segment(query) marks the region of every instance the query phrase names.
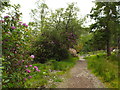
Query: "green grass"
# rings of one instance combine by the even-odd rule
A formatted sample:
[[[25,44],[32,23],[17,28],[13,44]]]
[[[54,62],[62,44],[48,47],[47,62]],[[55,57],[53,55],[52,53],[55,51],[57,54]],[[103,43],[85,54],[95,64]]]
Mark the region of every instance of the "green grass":
[[[99,76],[101,80],[105,83],[107,87],[112,88],[118,88],[118,57],[114,54],[113,53],[110,57],[106,57],[106,54],[100,53],[96,54],[98,55],[92,55],[88,57],[84,58],[87,59],[88,63],[88,69],[91,69],[93,73],[97,76]]]
[[[33,75],[33,78],[29,79],[25,82],[25,87],[28,88],[36,88],[41,86],[45,86],[49,85],[51,87],[55,87],[54,82],[62,82],[62,79],[59,77],[64,74],[65,74],[65,72],[69,70],[69,69],[73,67],[78,59],[78,57],[71,57],[65,60],[61,61],[50,60],[49,62],[47,62],[44,64],[39,63],[33,64],[33,66],[37,66],[41,72],[37,73],[33,72],[30,73]]]
[[[52,64],[54,70],[59,70],[64,71],[68,70],[75,65],[76,61],[77,60],[79,59],[75,57],[71,57],[71,58],[61,61],[60,62],[54,61]]]

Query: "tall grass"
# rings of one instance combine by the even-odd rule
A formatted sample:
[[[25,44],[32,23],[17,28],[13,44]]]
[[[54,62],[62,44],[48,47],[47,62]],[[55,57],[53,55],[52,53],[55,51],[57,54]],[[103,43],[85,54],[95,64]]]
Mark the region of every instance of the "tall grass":
[[[106,57],[106,55],[101,53],[96,54],[98,55],[92,55],[88,57],[85,58],[88,60],[88,68],[91,69],[93,73],[95,73],[96,76],[100,76],[101,80],[105,83],[107,87],[112,88],[118,88],[118,57],[114,54],[113,53],[110,57]]]
[[[77,59],[78,61],[78,58],[76,57],[69,57],[69,59],[66,59],[62,61],[57,62],[59,61],[53,61],[51,64],[51,65],[53,68],[53,70],[59,70],[64,71],[68,70],[75,65]]]

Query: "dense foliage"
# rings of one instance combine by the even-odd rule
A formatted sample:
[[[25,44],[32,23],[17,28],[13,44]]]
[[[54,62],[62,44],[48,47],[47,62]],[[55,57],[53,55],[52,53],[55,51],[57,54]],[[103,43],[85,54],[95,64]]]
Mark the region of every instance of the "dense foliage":
[[[30,55],[31,48],[31,44],[32,40],[29,40],[33,37],[31,35],[32,31],[29,29],[27,24],[20,21],[20,17],[21,13],[19,11],[19,5],[15,5],[10,7],[14,9],[14,11],[8,15],[3,17],[1,16],[2,34],[2,58],[3,62],[2,65],[4,66],[3,69],[3,73],[2,82],[3,88],[6,87],[24,87],[24,80],[26,77],[28,78],[33,76],[28,76],[31,74],[26,74],[32,71],[28,70],[27,70],[25,66],[28,65],[30,65],[30,62],[33,60],[34,56],[35,55]]]
[[[75,7],[74,3],[71,4],[70,3],[66,9],[61,8],[54,11],[56,12],[51,12],[50,15],[45,17],[45,16],[41,18],[41,14],[38,18],[37,16],[38,20],[36,20],[36,18],[34,23],[37,23],[37,28],[42,27],[41,30],[40,34],[38,38],[33,47],[35,47],[35,51],[33,52],[36,57],[35,61],[44,62],[50,59],[55,59],[59,61],[60,61],[69,57],[69,51],[68,53],[69,48],[74,48],[74,47],[77,43],[77,41],[79,38],[81,34],[80,33],[82,29],[81,24],[82,26],[82,20],[77,18],[77,15],[78,9],[79,8]],[[46,22],[38,22],[39,19],[41,21],[46,20]],[[47,8],[43,8],[44,12],[46,9]],[[46,7],[48,6],[44,4]]]
[[[5,15],[7,16],[0,16],[1,20],[0,21],[2,28],[2,54],[2,58],[0,58],[2,61],[3,68],[2,72],[3,70],[2,76],[3,74],[2,81],[2,87],[5,88],[16,88],[27,87],[30,85],[25,82],[28,81],[34,77],[35,79],[35,75],[40,74],[42,78],[44,74],[43,73],[38,67],[33,64],[33,61],[38,61],[42,63],[46,63],[44,62],[49,61],[52,59],[59,61],[69,58],[70,55],[68,51],[69,48],[74,46],[74,45],[79,37],[79,34],[81,26],[81,21],[78,20],[74,12],[74,4],[69,5],[65,11],[64,13],[62,9],[58,10],[54,13],[51,12],[51,17],[50,15],[48,19],[45,17],[41,19],[41,22],[36,25],[35,26],[35,22],[31,22],[27,25],[28,24],[21,22],[21,17],[22,13],[20,12],[19,11],[20,5],[11,5],[7,3],[10,6],[7,6],[3,4],[4,7],[1,13],[4,12],[5,8],[11,10]],[[60,17],[61,19],[66,18],[63,21],[59,20],[59,23],[54,23],[56,19],[60,16],[56,16],[59,14],[63,14],[65,15]],[[46,19],[47,21],[43,23],[43,19]],[[67,17],[69,13],[70,15],[71,13],[70,17]],[[58,67],[53,68],[57,70]],[[77,30],[74,33],[73,30]]]
[[[119,31],[120,33],[119,29],[120,31],[119,26],[120,22],[119,20],[120,16],[118,15],[120,15],[119,10],[119,2],[96,2],[96,4],[95,8],[93,8],[91,12],[90,17],[96,21],[94,24],[92,24],[90,28],[91,28],[91,31],[95,33],[94,36],[94,38],[93,43],[96,44],[96,49],[98,50],[102,49],[106,49],[108,57],[109,56],[111,55],[111,49],[112,51],[113,47],[119,47],[119,43],[116,42],[119,42]],[[99,46],[104,46],[102,47]]]
[[[112,68],[116,69],[117,65],[117,61],[118,59],[117,55],[120,55],[117,49],[120,51],[120,23],[119,19],[120,15],[118,7],[120,3],[103,3],[97,2],[96,7],[92,9],[90,17],[95,20],[94,24],[90,25],[90,27],[83,27],[84,20],[86,19],[78,18],[78,14],[79,10],[75,3],[68,4],[66,8],[61,8],[51,11],[47,5],[44,1],[37,0],[37,8],[31,11],[31,15],[33,19],[33,22],[26,23],[22,22],[22,14],[19,10],[21,5],[12,5],[8,3],[10,2],[5,2],[0,0],[0,28],[2,32],[0,32],[0,46],[2,45],[2,56],[0,48],[0,58],[2,66],[0,66],[0,73],[2,70],[2,88],[27,88],[31,87],[33,88],[40,87],[44,87],[54,82],[59,82],[62,80],[58,76],[63,74],[67,70],[74,66],[78,58],[73,56],[77,56],[79,52],[82,54],[90,51],[94,52],[98,50],[106,50],[108,56],[110,56],[113,49],[115,50],[114,54],[110,57],[106,57],[105,55],[96,55],[92,57],[88,57],[89,61],[88,62],[88,67],[94,69],[94,72],[101,76],[106,82],[110,82],[111,87],[117,87],[118,83],[117,82],[117,76],[118,74],[116,70],[112,70]],[[1,79],[1,72],[0,74],[0,81]],[[112,61],[114,58],[116,61]],[[73,55],[72,58],[71,54]]]

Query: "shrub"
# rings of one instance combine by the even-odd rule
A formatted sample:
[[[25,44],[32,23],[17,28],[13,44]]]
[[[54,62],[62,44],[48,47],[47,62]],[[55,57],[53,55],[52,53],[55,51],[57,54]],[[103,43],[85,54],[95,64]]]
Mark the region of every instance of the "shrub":
[[[43,63],[49,60],[50,59],[55,59],[59,61],[60,61],[69,57],[69,53],[66,47],[63,47],[63,46],[60,40],[58,39],[52,39],[48,37],[44,36],[40,36],[38,40],[39,41],[36,41],[35,45],[32,47],[35,47],[34,55],[36,56],[35,61],[39,61],[39,62]]]
[[[32,31],[28,29],[28,25],[24,23],[20,22],[19,18],[20,16],[21,15],[17,12],[16,12],[17,14],[16,15],[6,16],[2,17],[2,21],[3,21],[1,25],[2,25],[2,46],[3,52],[2,50],[3,57],[2,55],[3,61],[3,63],[2,64],[4,68],[3,69],[3,74],[2,83],[3,87],[9,87],[7,88],[14,87],[23,87],[23,77],[22,77],[24,70],[24,65],[30,64],[30,63],[33,59],[31,58],[29,52],[30,54],[31,46],[31,35]]]

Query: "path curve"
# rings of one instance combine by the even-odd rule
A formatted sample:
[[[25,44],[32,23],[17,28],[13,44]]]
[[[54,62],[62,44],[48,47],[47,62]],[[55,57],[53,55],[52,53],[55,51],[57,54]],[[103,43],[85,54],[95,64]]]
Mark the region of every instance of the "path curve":
[[[59,83],[60,84],[56,86],[59,86],[56,88],[104,88],[103,82],[102,84],[100,81],[101,80],[97,80],[99,79],[92,74],[91,73],[87,68],[87,62],[84,58],[83,60],[83,56],[79,56],[80,59],[78,60],[75,66],[71,69],[69,73],[70,77],[64,80],[63,82]]]

